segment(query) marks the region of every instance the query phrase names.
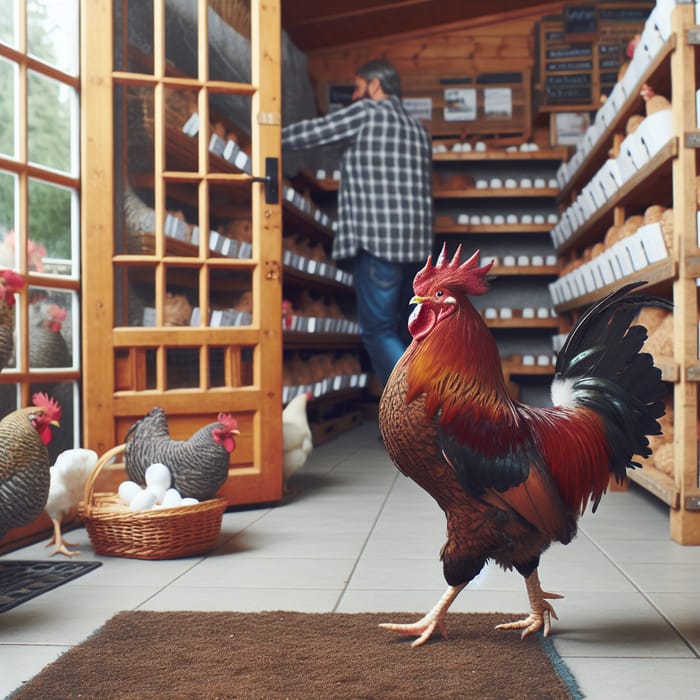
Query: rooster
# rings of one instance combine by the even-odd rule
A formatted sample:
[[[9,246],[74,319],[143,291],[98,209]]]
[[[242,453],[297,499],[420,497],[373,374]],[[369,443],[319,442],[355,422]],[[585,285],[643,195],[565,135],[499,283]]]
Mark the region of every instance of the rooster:
[[[234,436],[239,434],[237,421],[228,414],[219,413],[217,421],[201,428],[187,440],[177,441],[170,437],[167,418],[162,408],[154,407],[150,413],[129,428],[125,442],[124,463],[129,479],[145,487],[145,471],[153,463],[163,463],[170,469],[172,476],[172,486],[184,497],[196,498],[201,501],[213,498],[228,477],[230,454],[235,448]]]
[[[88,449],[77,448],[63,451],[58,456],[54,465],[50,467],[50,486],[45,509],[53,523],[53,535],[47,546],[55,545],[54,549],[50,556],[60,553],[70,557],[81,553],[76,550],[69,550],[68,546],[75,546],[63,538],[61,528],[62,521],[76,510],[84,495],[85,485],[98,460],[98,454]]]
[[[34,393],[32,406],[15,410],[4,417],[0,422],[0,539],[11,529],[32,522],[41,514],[46,504],[50,482],[48,446],[52,438],[51,426],[59,426],[61,410],[57,402],[43,393]]]
[[[304,465],[313,447],[312,434],[307,417],[306,409],[308,400],[311,392],[302,392],[292,399],[283,410],[283,471],[286,488],[286,481]]]
[[[420,646],[437,630],[446,638],[445,615],[453,600],[490,559],[507,569],[514,568],[525,578],[531,612],[525,619],[498,626],[502,629],[521,629],[523,638],[542,629],[546,637],[555,613],[549,599],[562,597],[542,590],[538,576],[540,556],[554,540],[566,544],[576,535],[577,519],[591,500],[595,510],[612,476],[622,480],[634,454],[646,457],[651,453],[646,435],[660,434],[658,420],[664,413],[664,387],[651,355],[639,352],[646,338],[646,328],[630,324],[642,305],[671,308],[666,300],[629,293],[642,283],[631,284],[609,295],[584,314],[570,333],[558,357],[552,389],[553,407],[537,408],[513,401],[508,393],[495,340],[466,295],[484,295],[492,263],[477,268],[478,253],[460,265],[461,245],[448,263],[445,246],[435,266],[430,258],[414,279],[415,307],[408,324],[413,340],[391,374],[380,401],[379,420],[383,442],[397,467],[433,496],[447,517],[447,540],[440,553],[448,589],[436,606],[415,624],[382,624],[391,631],[416,637],[412,646]]]

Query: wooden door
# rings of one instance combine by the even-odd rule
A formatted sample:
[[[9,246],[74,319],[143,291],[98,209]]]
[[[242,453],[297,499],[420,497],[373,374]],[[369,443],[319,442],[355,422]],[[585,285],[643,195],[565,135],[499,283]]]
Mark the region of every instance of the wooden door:
[[[278,0],[251,0],[249,15],[244,3],[208,0],[117,0],[107,3],[85,0],[83,8],[82,67],[83,246],[83,358],[85,445],[101,453],[124,441],[127,428],[157,405],[166,410],[172,439],[185,439],[225,411],[237,418],[240,430],[227,481],[220,493],[233,505],[279,500],[282,491],[281,442],[281,218],[278,194],[254,178],[279,174],[280,136],[280,10]]]

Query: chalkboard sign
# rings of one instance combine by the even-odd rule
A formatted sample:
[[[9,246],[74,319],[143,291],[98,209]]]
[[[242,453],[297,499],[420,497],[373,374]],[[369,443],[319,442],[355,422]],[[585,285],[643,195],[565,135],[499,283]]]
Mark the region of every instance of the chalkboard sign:
[[[564,29],[566,34],[594,34],[597,30],[597,11],[595,6],[568,6],[564,7]]]
[[[567,86],[590,85],[592,84],[592,73],[583,74],[553,75],[548,75],[546,79],[546,86]]]
[[[650,7],[621,7],[613,8],[599,7],[599,15],[601,22],[617,22],[642,26],[650,13]]]
[[[537,41],[537,87],[543,108],[549,105],[556,106],[555,111],[566,105],[575,105],[576,109],[599,108],[601,94],[607,94],[617,80],[620,68],[625,60],[625,50],[630,39],[643,29],[644,23],[655,4],[654,0],[599,0],[585,0],[582,5],[568,0],[559,13],[545,16],[538,24]]]
[[[545,56],[547,60],[576,59],[590,57],[593,55],[593,49],[592,44],[573,44],[555,48],[548,49]]]
[[[549,104],[587,104],[591,102],[592,98],[592,91],[591,87],[557,86],[548,86],[546,89],[546,96]]]

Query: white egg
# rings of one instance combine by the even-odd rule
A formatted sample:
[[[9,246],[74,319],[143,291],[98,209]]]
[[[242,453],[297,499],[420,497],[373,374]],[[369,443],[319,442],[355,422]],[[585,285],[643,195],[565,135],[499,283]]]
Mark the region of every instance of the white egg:
[[[170,488],[172,480],[171,473],[168,467],[161,463],[153,463],[145,471],[145,480],[147,486],[154,485],[159,485],[165,490]]]
[[[118,493],[119,499],[124,505],[129,505],[134,496],[142,490],[142,486],[132,481],[128,480],[121,483],[118,488]]]
[[[166,508],[171,507],[175,507],[180,506],[182,502],[182,498],[178,491],[173,488],[171,488],[166,491],[161,503],[162,507]]]
[[[161,504],[166,493],[166,489],[161,486],[157,484],[151,484],[146,487],[146,490],[151,492],[155,495],[156,499],[156,504]]]
[[[136,494],[130,503],[129,508],[133,511],[146,511],[152,509],[156,503],[156,495],[151,491],[147,490],[143,490]]]
[[[185,506],[192,505],[199,503],[199,499],[188,497],[184,497],[186,498],[182,498],[181,505]]]

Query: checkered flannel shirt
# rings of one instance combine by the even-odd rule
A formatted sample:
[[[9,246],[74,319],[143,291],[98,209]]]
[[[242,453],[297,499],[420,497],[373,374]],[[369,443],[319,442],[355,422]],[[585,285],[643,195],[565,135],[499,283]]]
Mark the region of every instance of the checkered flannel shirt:
[[[379,101],[364,99],[355,101],[346,107],[322,117],[301,121],[282,129],[282,145],[294,151],[339,142],[349,143],[340,163],[341,177],[338,199],[338,227],[333,246],[333,258],[338,259],[353,257],[360,248],[390,262],[422,262],[432,250],[432,148],[430,136],[421,124],[406,111],[398,97],[391,96]]]

